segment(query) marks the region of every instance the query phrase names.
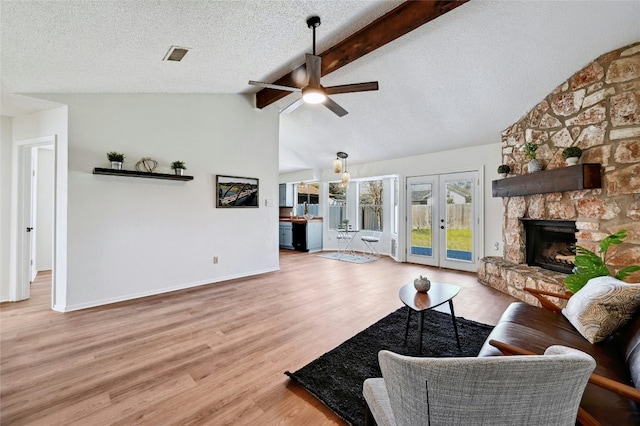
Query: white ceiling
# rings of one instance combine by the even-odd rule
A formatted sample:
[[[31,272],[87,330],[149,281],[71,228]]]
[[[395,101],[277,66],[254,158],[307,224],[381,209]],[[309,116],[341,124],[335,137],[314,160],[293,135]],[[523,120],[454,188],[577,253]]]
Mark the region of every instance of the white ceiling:
[[[500,133],[566,79],[601,54],[640,40],[640,2],[524,1],[471,1],[322,79],[324,86],[379,80],[380,91],[337,95],[332,98],[350,112],[340,119],[324,107],[305,105],[290,114],[281,114],[280,172],[328,168],[337,151],[347,151],[350,165],[500,141]],[[51,107],[51,103],[31,101],[29,94],[65,92],[76,93],[254,93],[258,89],[247,84],[247,80],[273,81],[304,62],[304,54],[311,51],[311,32],[306,25],[306,18],[316,13],[323,22],[317,31],[320,53],[401,3],[397,1],[310,0],[196,1],[181,0],[149,1],[4,1],[0,2],[1,43],[2,115],[15,115]],[[180,64],[161,61],[172,44],[192,49]],[[268,108],[283,108],[300,95],[292,94]]]

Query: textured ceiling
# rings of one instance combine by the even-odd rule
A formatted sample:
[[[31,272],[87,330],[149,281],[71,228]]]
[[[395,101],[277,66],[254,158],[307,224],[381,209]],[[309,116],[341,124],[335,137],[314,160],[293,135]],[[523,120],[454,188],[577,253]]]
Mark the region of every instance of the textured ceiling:
[[[378,80],[380,91],[333,96],[350,114],[340,119],[324,107],[305,105],[290,114],[281,114],[280,172],[328,168],[337,151],[347,151],[350,165],[500,141],[500,132],[518,119],[559,84],[599,55],[640,40],[640,2],[540,2],[536,1],[496,2],[473,0],[322,79],[324,86]],[[13,115],[49,107],[45,104],[31,104],[22,95],[57,92],[110,93],[254,93],[257,89],[246,84],[248,80],[272,81],[304,62],[304,54],[311,50],[311,32],[304,23],[309,15],[319,14],[323,24],[317,29],[319,53],[398,5],[401,1],[260,1],[5,1],[0,2],[1,43],[2,115]],[[180,64],[161,61],[171,44],[192,49]],[[283,108],[300,95],[292,94],[268,108]]]

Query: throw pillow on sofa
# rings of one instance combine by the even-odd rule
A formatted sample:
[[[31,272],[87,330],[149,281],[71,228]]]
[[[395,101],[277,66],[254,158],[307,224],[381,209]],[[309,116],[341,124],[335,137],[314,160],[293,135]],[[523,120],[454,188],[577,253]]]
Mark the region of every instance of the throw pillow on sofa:
[[[581,334],[591,343],[596,343],[603,340],[612,334],[631,319],[640,304],[640,284],[629,284],[609,276],[604,276],[590,279],[585,286],[570,298],[562,313]]]

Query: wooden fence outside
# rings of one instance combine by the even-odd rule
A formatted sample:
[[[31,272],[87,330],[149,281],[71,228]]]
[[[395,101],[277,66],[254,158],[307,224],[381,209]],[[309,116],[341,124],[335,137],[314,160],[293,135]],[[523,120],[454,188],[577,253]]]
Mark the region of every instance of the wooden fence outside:
[[[447,226],[448,229],[471,229],[472,211],[472,204],[447,204],[446,208]],[[431,229],[432,217],[432,205],[412,205],[412,229]]]

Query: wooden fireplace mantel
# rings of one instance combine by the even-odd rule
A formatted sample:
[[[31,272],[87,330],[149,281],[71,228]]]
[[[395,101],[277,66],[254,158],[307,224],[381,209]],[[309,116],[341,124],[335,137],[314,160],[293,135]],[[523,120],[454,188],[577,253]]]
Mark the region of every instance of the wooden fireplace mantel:
[[[507,197],[536,194],[587,189],[601,188],[601,164],[589,163],[564,167],[516,176],[492,181],[492,193],[493,197]]]

